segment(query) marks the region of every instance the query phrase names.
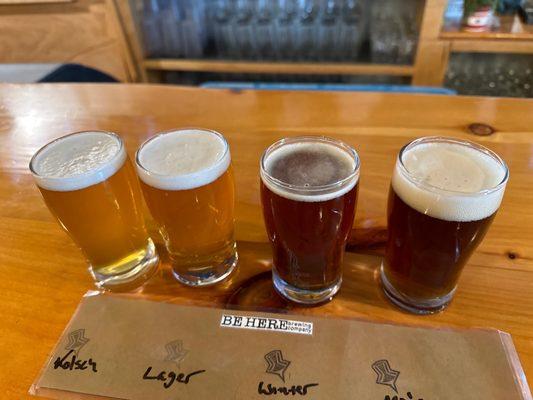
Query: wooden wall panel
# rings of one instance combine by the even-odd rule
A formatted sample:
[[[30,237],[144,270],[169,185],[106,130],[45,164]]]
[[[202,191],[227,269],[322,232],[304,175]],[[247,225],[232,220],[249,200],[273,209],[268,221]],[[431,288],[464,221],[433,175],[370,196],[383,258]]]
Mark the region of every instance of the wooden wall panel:
[[[106,0],[79,0],[73,3],[63,4],[15,5],[0,5],[0,63],[7,63],[52,63],[76,62],[99,69],[122,81],[129,81],[133,80],[130,56],[120,39],[120,26],[110,7],[111,3]]]

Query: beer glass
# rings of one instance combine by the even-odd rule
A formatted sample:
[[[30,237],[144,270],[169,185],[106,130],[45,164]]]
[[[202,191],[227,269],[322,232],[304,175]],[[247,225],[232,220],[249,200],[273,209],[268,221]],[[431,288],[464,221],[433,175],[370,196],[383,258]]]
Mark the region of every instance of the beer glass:
[[[142,196],[134,169],[127,155],[122,139],[114,133],[99,131],[88,131],[75,133],[62,137],[44,146],[31,158],[30,169],[47,206],[63,228],[83,252],[89,264],[89,269],[98,287],[112,288],[124,285],[136,285],[144,282],[156,269],[158,262],[158,257],[153,243],[146,231],[142,211]]]
[[[443,310],[453,298],[461,271],[471,255],[485,235],[501,203],[509,174],[506,164],[499,156],[487,148],[471,142],[442,137],[424,137],[411,142],[401,149],[396,162],[388,198],[388,237],[386,251],[381,270],[381,279],[385,293],[392,302],[404,309],[417,314],[427,314]]]
[[[137,151],[136,162],[144,197],[152,215],[157,224],[169,254],[174,275],[180,282],[190,286],[202,286],[216,283],[227,277],[237,265],[237,255],[234,237],[234,180],[232,171],[229,145],[220,133],[204,129],[182,129],[159,134],[145,141]]]
[[[283,139],[270,146],[264,153],[260,162],[261,188],[261,197],[264,219],[273,254],[273,283],[277,291],[287,299],[304,304],[317,304],[331,299],[339,290],[342,280],[342,263],[345,245],[353,224],[358,189],[359,167],[359,158],[355,150],[341,142],[330,138],[309,136]]]

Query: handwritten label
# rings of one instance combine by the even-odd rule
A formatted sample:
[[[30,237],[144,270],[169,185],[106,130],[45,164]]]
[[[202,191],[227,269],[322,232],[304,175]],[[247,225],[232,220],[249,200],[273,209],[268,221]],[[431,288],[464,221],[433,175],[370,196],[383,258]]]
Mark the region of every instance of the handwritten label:
[[[392,398],[388,395],[387,394],[384,398],[384,400],[415,400],[415,398],[411,392],[407,392],[407,394],[405,398],[404,397],[400,397],[396,395],[395,394]],[[423,400],[422,398],[418,398],[418,400]]]
[[[281,386],[275,386],[271,384],[267,384],[266,387],[263,381],[261,381],[258,386],[258,394],[263,395],[274,395],[276,394],[291,395],[293,396],[298,394],[304,396],[308,394],[308,390],[312,387],[318,386],[318,383],[312,383],[304,385],[293,385],[289,387]]]
[[[243,316],[223,314],[219,326],[224,327],[258,330],[262,330],[300,334],[311,335],[313,334],[313,323],[311,322],[299,321],[275,318],[269,318],[253,316]]]
[[[64,370],[88,370],[97,373],[97,363],[90,358],[87,360],[79,359],[75,353],[75,350],[70,350],[67,354],[62,357],[57,357],[54,363],[54,369],[60,368]]]
[[[163,382],[163,388],[168,389],[176,382],[183,384],[189,384],[192,377],[206,372],[206,370],[200,370],[194,371],[188,374],[180,373],[179,374],[172,371],[161,371],[156,374],[152,374],[152,368],[153,367],[149,366],[143,375],[142,380],[155,380]]]

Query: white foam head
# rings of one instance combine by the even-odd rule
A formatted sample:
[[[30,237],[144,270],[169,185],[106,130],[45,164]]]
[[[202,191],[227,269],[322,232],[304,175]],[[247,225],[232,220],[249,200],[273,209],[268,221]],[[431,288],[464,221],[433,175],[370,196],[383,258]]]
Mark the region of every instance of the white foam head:
[[[229,167],[231,160],[229,147],[223,136],[214,131],[199,129],[183,129],[163,133],[155,136],[144,143],[137,152],[137,169],[140,179],[149,186],[164,190],[187,190],[206,185],[218,179]]]
[[[100,131],[87,131],[72,134],[62,137],[46,145],[35,154],[30,163],[30,168],[38,185],[45,189],[55,191],[70,191],[82,189],[100,183],[115,174],[125,162],[127,155],[122,142],[118,136],[112,133]]]
[[[282,197],[296,201],[313,202],[327,201],[341,196],[348,192],[357,184],[359,177],[359,158],[355,150],[342,142],[327,138],[308,136],[283,139],[270,146],[265,152],[261,161],[261,178],[263,183],[273,192]],[[308,159],[301,161],[301,156]],[[274,170],[281,168],[281,173]],[[287,161],[288,157],[293,160]]]
[[[405,203],[420,212],[435,218],[451,221],[473,221],[483,219],[495,213],[501,204],[509,172],[504,162],[493,152],[481,146],[471,143],[448,138],[427,137],[419,139],[406,146],[400,155],[393,174],[392,185],[395,192]]]

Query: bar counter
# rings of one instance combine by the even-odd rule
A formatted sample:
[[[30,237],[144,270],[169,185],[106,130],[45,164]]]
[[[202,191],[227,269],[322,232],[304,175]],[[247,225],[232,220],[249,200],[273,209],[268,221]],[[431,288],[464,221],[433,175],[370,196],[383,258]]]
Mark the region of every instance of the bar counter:
[[[184,287],[172,279],[160,239],[148,215],[148,226],[158,243],[163,262],[158,274],[133,295],[184,304],[266,310],[318,316],[330,316],[425,326],[473,327],[494,328],[508,332],[512,335],[527,377],[533,380],[533,100],[402,94],[215,90],[152,85],[41,84],[37,85],[0,85],[0,273],[0,398],[5,399],[30,398],[27,392],[83,295],[94,287],[81,253],[53,219],[41,198],[28,169],[29,160],[35,151],[52,139],[74,131],[99,129],[113,131],[123,136],[131,158],[141,142],[156,132],[178,127],[202,127],[220,131],[229,140],[237,186],[236,233],[240,258],[238,270],[230,279],[214,287],[198,289]],[[503,203],[489,232],[463,272],[455,298],[449,308],[442,313],[422,317],[404,313],[387,301],[379,286],[378,274],[386,233],[386,210],[387,194],[396,155],[403,145],[414,138],[429,135],[441,135],[473,140],[495,151],[509,164],[510,177]],[[266,147],[279,138],[294,135],[327,135],[344,141],[355,147],[361,158],[361,175],[356,217],[345,260],[343,285],[337,297],[326,305],[309,308],[288,304],[273,292],[270,275],[271,257],[261,213],[259,194],[259,157]]]

